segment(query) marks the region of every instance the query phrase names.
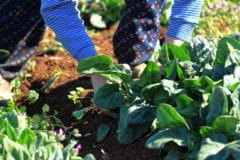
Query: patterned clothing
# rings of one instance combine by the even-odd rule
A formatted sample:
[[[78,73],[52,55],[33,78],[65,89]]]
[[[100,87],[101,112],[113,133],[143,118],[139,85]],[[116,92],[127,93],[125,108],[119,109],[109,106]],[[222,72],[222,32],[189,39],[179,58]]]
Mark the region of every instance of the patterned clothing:
[[[0,18],[0,48],[13,51],[17,44],[27,33],[37,20],[41,18],[39,11],[39,4],[41,3],[41,13],[46,24],[53,29],[64,46],[76,60],[80,61],[85,58],[97,55],[93,42],[87,33],[84,24],[79,15],[79,11],[77,9],[77,0],[42,0],[40,3],[40,0],[4,0],[0,5],[0,11],[2,16]],[[153,52],[157,42],[158,38],[157,36],[160,28],[160,21],[161,11],[163,7],[163,0],[126,0],[126,7],[118,28],[113,38],[114,51],[120,63],[127,63],[133,66],[144,62],[148,60]],[[189,41],[191,37],[194,28],[198,22],[203,0],[175,0],[170,21],[170,25],[167,34],[168,36],[173,37],[187,41]],[[28,41],[26,46],[32,46],[36,45],[40,39],[44,26],[43,22],[41,22]]]
[[[34,24],[40,19],[42,19],[40,13],[40,6],[41,0],[3,0],[0,4],[0,37],[0,49],[10,50],[8,51],[12,52],[15,49],[20,40],[22,40],[26,35]],[[30,36],[27,41],[27,46],[29,47],[36,46],[40,40],[42,36],[44,28],[44,25],[43,20],[42,22],[38,24],[38,25],[34,31]]]
[[[160,28],[160,21],[161,11],[163,7],[163,0],[126,0],[126,8],[113,39],[114,51],[120,63],[127,63],[133,66],[141,63],[139,62],[145,62],[150,59],[151,55],[153,52],[156,45],[158,39],[158,35]]]
[[[151,56],[155,49],[156,44],[158,40],[158,36],[160,29],[160,20],[161,12],[163,8],[164,4],[164,0],[126,0],[126,6],[125,11],[121,19],[117,30],[113,38],[114,52],[120,63],[127,63],[133,66],[138,65],[149,60]],[[166,36],[177,38],[186,41],[190,41],[192,33],[194,28],[198,22],[202,5],[204,0],[175,0],[172,10],[172,14],[170,18],[170,25]]]
[[[24,66],[27,61],[35,52],[36,47],[38,44],[43,34],[44,28],[44,23],[40,14],[40,6],[41,0],[5,0],[0,3],[0,49],[4,49],[9,51],[11,53],[10,56],[0,60],[0,73],[4,79],[12,79],[24,69]]]
[[[115,54],[120,63],[127,63],[133,66],[149,60],[155,48],[158,38],[157,36],[160,28],[160,21],[161,11],[163,7],[163,0],[126,0],[126,7],[117,30],[114,36],[113,42]],[[85,58],[93,56],[97,54],[94,48],[94,45],[85,31],[86,30],[79,16],[79,12],[76,10],[77,0],[42,0],[42,5],[41,10],[45,21],[56,33],[65,48],[69,50],[73,57],[80,61]],[[171,20],[167,35],[173,37],[186,41],[190,41],[193,30],[198,22],[202,5],[204,0],[175,0],[170,20]]]

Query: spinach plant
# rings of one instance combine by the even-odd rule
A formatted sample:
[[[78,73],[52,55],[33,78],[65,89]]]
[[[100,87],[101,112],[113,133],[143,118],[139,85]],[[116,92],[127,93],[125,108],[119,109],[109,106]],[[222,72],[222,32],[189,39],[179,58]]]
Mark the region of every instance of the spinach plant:
[[[225,36],[217,44],[215,41],[211,42],[199,36],[195,37],[191,43],[180,46],[175,46],[171,44],[163,46],[158,61],[163,65],[164,71],[161,71],[156,62],[150,61],[139,79],[133,81],[131,70],[121,64],[114,64],[109,56],[103,55],[97,56],[83,60],[78,66],[78,71],[84,74],[99,74],[110,82],[98,90],[93,97],[93,101],[98,108],[119,111],[119,119],[117,132],[118,140],[121,144],[129,144],[141,137],[150,133],[151,134],[146,141],[146,147],[156,149],[168,149],[169,153],[166,158],[170,158],[174,155],[175,159],[226,159],[230,157],[237,160],[240,154],[239,150],[240,134],[239,128],[240,112],[240,46],[239,35]]]

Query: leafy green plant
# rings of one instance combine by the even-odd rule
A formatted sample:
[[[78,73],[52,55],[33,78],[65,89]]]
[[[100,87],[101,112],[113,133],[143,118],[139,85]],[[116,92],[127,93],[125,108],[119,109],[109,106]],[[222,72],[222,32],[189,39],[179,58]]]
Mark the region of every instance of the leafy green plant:
[[[19,108],[14,105],[14,103],[9,103],[9,105],[5,107],[0,107],[0,159],[10,159],[27,160],[31,159],[38,160],[48,160],[52,159],[56,160],[60,160],[64,159],[69,160],[85,160],[79,156],[78,157],[79,148],[75,141],[70,141],[65,147],[61,142],[65,137],[65,133],[61,129],[57,132],[48,130],[39,126],[34,125],[34,118],[28,117],[25,112],[24,108]],[[86,158],[90,156],[92,160],[96,159],[92,156],[88,155]],[[46,120],[40,119],[41,122]],[[49,123],[45,123],[46,125]]]
[[[219,39],[225,36],[235,32],[235,33],[239,33],[240,31],[240,27],[239,29],[240,23],[239,19],[240,17],[240,3],[235,0],[205,0],[204,3],[205,1],[202,11],[200,20],[198,25],[194,32],[195,35],[202,35],[209,39],[213,38],[217,38]]]
[[[81,120],[86,112],[87,112],[92,108],[90,107],[86,107],[88,108],[83,108],[79,110],[75,111],[72,113],[75,118],[79,120]]]
[[[41,93],[47,90],[57,81],[61,74],[61,72],[56,72],[45,85],[40,88],[41,89],[35,90],[30,90],[27,96],[30,103],[35,103],[39,98],[39,93]],[[23,74],[16,77],[11,81],[12,91],[13,89],[13,96],[14,94],[12,101],[16,102],[20,95],[21,97],[23,94],[20,87],[21,85],[21,81],[24,75],[28,75],[28,73],[26,72],[24,73]]]
[[[57,51],[65,51],[64,47],[63,46],[58,40],[55,34],[51,35],[53,36],[52,38],[46,37],[48,38],[44,38],[41,42],[44,47],[43,50],[45,53],[52,54],[56,52]]]
[[[172,7],[174,3],[174,0],[165,0],[165,5],[161,16],[161,20],[160,21],[162,26],[167,26],[169,25],[169,21],[172,11]]]
[[[15,103],[19,95],[21,95],[22,93],[20,86],[21,86],[21,80],[19,76],[15,77],[10,83],[11,87],[12,87],[13,95],[13,99],[12,99]]]
[[[28,99],[30,103],[35,103],[39,98],[39,93],[34,90],[30,90],[28,95]]]
[[[80,1],[80,3],[78,7],[81,13],[81,15],[86,22],[88,22],[94,27],[101,29],[107,28],[110,25],[119,21],[125,6],[125,1],[123,0],[83,0],[85,1]],[[164,26],[168,26],[171,13],[172,6],[174,2],[173,0],[166,0],[165,3],[164,9],[161,18],[161,24]]]
[[[87,93],[85,89],[81,87],[78,87],[74,90],[70,91],[70,93],[68,95],[68,99],[72,100],[74,104],[78,104],[80,109],[73,112],[72,114],[76,119],[81,120],[83,118],[84,114],[88,112],[90,110],[94,108],[92,107],[83,107],[83,105],[81,101],[82,100],[85,98],[92,98],[90,97],[89,97],[85,94],[84,96],[84,92],[85,93]]]
[[[114,23],[118,21],[120,19],[121,13],[123,10],[125,5],[125,1],[123,0],[83,0],[85,1],[80,1],[79,6],[80,7],[78,7],[81,13],[81,15],[85,21],[86,22],[90,22],[90,24],[94,27],[101,29],[103,29],[109,27],[109,25]]]
[[[107,135],[110,129],[110,127],[106,124],[101,124],[98,129],[97,132],[97,140],[98,142],[103,140]]]
[[[196,36],[190,44],[183,44],[182,46],[164,45],[161,50],[161,55],[159,60],[163,66],[164,70],[164,74],[162,74],[156,62],[150,61],[139,79],[135,80],[131,80],[132,72],[121,64],[114,64],[108,56],[104,55],[96,56],[82,61],[78,66],[78,71],[84,74],[100,74],[110,82],[98,90],[93,97],[93,101],[99,109],[119,110],[118,135],[118,141],[122,144],[129,144],[151,131],[151,135],[146,142],[146,147],[157,149],[165,149],[170,151],[167,157],[174,155],[176,159],[202,159],[219,157],[223,155],[222,159],[226,159],[231,156],[235,160],[240,153],[239,150],[240,131],[239,133],[240,93],[240,42],[238,39],[239,35],[223,37],[218,43],[208,41],[202,37]],[[211,149],[211,152],[207,152],[207,148]]]
[[[81,101],[80,101],[83,97],[82,98],[81,93],[85,91],[84,88],[80,87],[77,87],[75,90],[71,91],[70,92],[68,96],[68,99],[72,100],[74,104],[79,104],[80,106],[81,108],[82,106]]]
[[[38,92],[43,92],[47,90],[53,85],[54,85],[57,80],[58,80],[61,74],[61,72],[56,72],[48,81],[47,83],[38,90]]]

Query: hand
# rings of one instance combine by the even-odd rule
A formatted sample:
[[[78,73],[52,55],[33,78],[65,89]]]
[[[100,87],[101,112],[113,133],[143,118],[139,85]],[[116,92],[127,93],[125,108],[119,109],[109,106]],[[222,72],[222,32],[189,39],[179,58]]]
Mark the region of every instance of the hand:
[[[141,63],[143,64],[140,64],[136,66],[131,68],[132,72],[132,78],[134,79],[138,79],[140,77],[147,65],[145,63]]]
[[[92,75],[90,76],[92,85],[94,90],[94,95],[98,90],[98,89],[105,85],[107,82],[108,81],[101,76],[99,75]],[[102,110],[102,114],[103,113],[114,118],[118,119],[119,117],[117,114],[106,109],[101,108],[97,107],[101,112]]]
[[[0,77],[0,101],[3,101],[11,99],[13,95],[11,91],[11,87],[9,83],[10,82],[8,82]]]
[[[92,75],[90,76],[92,85],[94,90],[94,92],[95,94],[98,90],[100,88],[106,84],[106,80],[101,76],[99,75]]]
[[[165,44],[173,44],[177,46],[181,46],[184,42],[184,41],[176,38],[170,37],[167,36],[165,40]]]

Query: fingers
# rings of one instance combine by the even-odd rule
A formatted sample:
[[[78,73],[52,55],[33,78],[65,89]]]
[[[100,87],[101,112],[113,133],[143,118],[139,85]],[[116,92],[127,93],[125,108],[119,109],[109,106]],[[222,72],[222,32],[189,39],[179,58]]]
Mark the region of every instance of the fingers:
[[[165,44],[175,44],[173,45],[181,46],[184,42],[184,41],[176,38],[170,37],[167,36],[165,40]]]

